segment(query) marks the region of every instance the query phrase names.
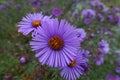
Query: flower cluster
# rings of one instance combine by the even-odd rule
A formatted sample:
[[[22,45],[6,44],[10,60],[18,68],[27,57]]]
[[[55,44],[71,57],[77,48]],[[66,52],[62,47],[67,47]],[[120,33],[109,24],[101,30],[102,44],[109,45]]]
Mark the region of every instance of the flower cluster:
[[[108,7],[105,5],[104,4],[104,3],[99,0],[91,0],[87,2],[88,1],[86,1],[82,4],[87,5],[89,6],[86,6],[80,9],[78,8],[79,9],[75,9],[75,11],[73,13],[77,12],[78,16],[81,16],[81,19],[78,19],[82,22],[83,22],[84,25],[93,24],[93,26],[96,22],[97,24],[104,23],[102,24],[106,23],[111,25],[110,26],[116,25],[120,24],[120,18],[119,11],[120,13],[120,8],[116,7]],[[81,14],[80,15],[78,14],[80,10]],[[79,5],[80,4],[76,5],[79,6]],[[103,24],[102,26],[104,26]]]
[[[32,37],[32,41],[30,41],[30,45],[32,49],[32,50],[36,52],[35,56],[42,65],[45,65],[56,68],[61,69],[61,75],[62,77],[67,79],[68,80],[75,80],[88,70],[88,63],[87,65],[88,60],[87,58],[90,52],[83,50],[80,49],[80,44],[84,39],[86,37],[86,33],[84,29],[80,28],[80,29],[73,26],[65,20],[63,19],[59,21],[57,18],[51,18],[51,16],[43,16],[43,14],[41,13],[32,13],[34,14],[29,14],[25,17],[23,17],[22,22],[21,20],[18,24],[19,27],[18,32],[20,32],[24,34],[22,35],[27,35],[31,32]]]
[[[98,48],[99,52],[98,53],[95,61],[96,65],[100,66],[104,61],[104,55],[109,52],[110,48],[109,47],[109,43],[108,45],[107,41],[103,40],[101,40],[98,45]]]

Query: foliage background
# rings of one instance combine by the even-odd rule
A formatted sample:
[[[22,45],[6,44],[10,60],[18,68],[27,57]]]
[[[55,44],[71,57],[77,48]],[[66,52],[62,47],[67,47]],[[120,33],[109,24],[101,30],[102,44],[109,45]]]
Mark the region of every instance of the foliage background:
[[[70,16],[67,16],[74,7],[74,0],[56,0],[56,2],[52,2],[52,0],[50,0],[47,4],[47,0],[37,0],[40,1],[42,3],[39,9],[35,9],[30,3],[30,0],[0,0],[0,4],[6,4],[8,5],[6,9],[2,10],[0,10],[0,80],[4,80],[2,79],[7,75],[11,76],[15,79],[13,80],[32,80],[36,79],[41,80],[63,80],[59,75],[59,71],[55,69],[49,67],[41,66],[34,57],[34,52],[31,51],[29,44],[30,37],[28,36],[26,37],[22,35],[23,34],[17,32],[18,29],[17,24],[21,19],[24,16],[28,13],[33,12],[38,12],[43,11],[44,14],[48,14],[46,13],[44,12],[47,10],[49,15],[50,14],[52,14],[52,9],[55,7],[60,7],[63,13],[59,18],[62,19],[64,18],[71,22],[73,25],[78,26],[79,24],[70,20]],[[115,58],[116,58],[115,54],[116,50],[120,50],[120,43],[119,45],[120,39],[120,27],[113,26],[112,30],[114,31],[114,38],[113,38],[110,40],[109,41],[111,50],[110,51],[105,57],[105,61],[103,65],[99,66],[99,67],[91,63],[90,64],[90,71],[85,75],[81,76],[79,80],[105,80],[106,75],[110,73],[111,74],[116,74],[120,75],[120,74],[116,73],[115,70],[116,66],[114,63]],[[101,0],[108,6],[120,6],[120,0]],[[27,59],[27,63],[23,65],[22,64],[21,65],[19,60],[21,56],[25,56]],[[96,40],[98,40],[96,38],[90,41],[90,45],[92,44],[96,44]],[[20,10],[16,10],[16,5],[19,4],[21,5]],[[106,39],[108,39],[108,37],[103,37]],[[87,29],[86,25],[84,28]],[[86,45],[87,47],[87,43],[83,45]]]

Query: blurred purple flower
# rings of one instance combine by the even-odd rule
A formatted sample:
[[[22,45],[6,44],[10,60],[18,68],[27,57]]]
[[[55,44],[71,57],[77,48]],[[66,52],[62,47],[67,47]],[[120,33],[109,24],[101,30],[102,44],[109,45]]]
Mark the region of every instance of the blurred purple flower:
[[[120,16],[115,16],[114,21],[116,24],[120,24]]]
[[[93,34],[92,32],[90,35],[90,38],[94,38],[95,36],[94,32]]]
[[[101,27],[98,31],[99,36],[100,35],[103,35],[104,33],[104,29],[102,28]]]
[[[110,36],[113,36],[113,34],[110,28],[106,28],[105,33],[106,34]]]
[[[117,67],[116,70],[117,73],[120,73],[120,67]]]
[[[116,12],[120,12],[120,8],[119,7],[115,7],[114,10]]]
[[[101,53],[105,54],[109,52],[110,48],[109,47],[109,43],[108,45],[107,41],[103,40],[101,40],[98,45],[99,47],[98,48]]]
[[[36,0],[31,0],[31,4],[35,9],[39,9],[40,7],[40,2],[39,2]]]
[[[20,60],[20,61],[21,64],[25,64],[26,62],[26,58],[25,57],[21,57]]]
[[[109,9],[110,8],[105,8],[101,11],[105,14],[106,14],[110,12]]]
[[[83,63],[79,65],[84,69],[83,72],[83,73],[87,73],[89,70],[89,65],[87,63]]]
[[[79,50],[80,52],[78,53],[81,53],[84,58],[88,58],[90,56],[90,52],[87,50]]]
[[[98,54],[96,58],[94,60],[95,64],[98,66],[102,65],[104,62],[104,55],[100,54]]]
[[[60,75],[67,80],[75,80],[80,77],[80,75],[84,74],[88,69],[87,60],[87,59],[82,57],[81,53],[77,53],[77,55],[75,59],[71,61],[71,63],[67,66],[61,69],[63,70],[61,72]]]
[[[104,9],[104,4],[98,0],[93,0],[95,1],[91,1],[90,4],[91,7],[94,7],[98,9]]]
[[[16,10],[20,10],[21,9],[21,5],[19,4],[18,4],[15,6]]]
[[[104,20],[104,16],[103,18],[102,14],[98,13],[97,16],[97,17],[100,22],[103,22]]]
[[[89,18],[85,18],[84,20],[84,24],[86,24],[86,25],[90,24],[91,20]]]
[[[37,0],[31,0],[32,5],[33,4],[37,2]]]
[[[120,66],[120,58],[116,58],[115,63],[117,66]]]
[[[50,22],[51,20],[50,21],[51,16],[45,16],[43,17],[42,13],[34,13],[32,14],[28,14],[27,16],[23,17],[22,22],[21,20],[18,24],[19,27],[18,32],[20,32],[24,34],[22,35],[27,35],[28,34],[32,31],[36,29],[38,28],[36,27],[41,27],[43,22],[47,22],[45,21]]]
[[[114,16],[113,15],[109,15],[107,16],[108,20],[112,21],[114,18]]]
[[[84,9],[81,13],[81,17],[84,18],[95,18],[96,14],[94,10],[90,9]]]
[[[41,8],[40,7],[40,2],[37,2],[35,6],[33,6],[37,9]]]
[[[6,6],[2,4],[0,6],[0,10],[2,10],[6,8]]]
[[[74,0],[76,4],[77,2],[78,4],[78,0]]]
[[[42,65],[45,64],[49,66],[56,67],[63,67],[68,65],[71,61],[72,60],[73,60],[76,55],[77,50],[79,47],[79,42],[76,36],[75,32],[75,28],[66,21],[65,20],[61,20],[60,23],[57,18],[55,19],[53,19],[51,23],[46,23],[48,22],[41,24],[44,26],[42,27],[38,27],[38,29],[37,29],[31,34],[34,35],[32,39],[33,41],[30,42],[30,45],[33,51],[36,51],[36,53],[35,57],[39,59],[39,61]]]
[[[120,80],[120,77],[117,75],[113,75],[109,74],[106,76],[106,80]]]
[[[77,16],[78,12],[77,10],[73,12],[72,15],[73,16]]]
[[[75,32],[76,32],[76,35],[80,42],[82,42],[86,36],[86,34],[85,30],[81,28],[77,28]]]
[[[115,24],[120,24],[120,16],[114,15],[108,15],[108,17],[107,17],[109,21]]]
[[[60,8],[57,7],[52,10],[52,14],[57,17],[61,15],[62,13],[60,9]]]

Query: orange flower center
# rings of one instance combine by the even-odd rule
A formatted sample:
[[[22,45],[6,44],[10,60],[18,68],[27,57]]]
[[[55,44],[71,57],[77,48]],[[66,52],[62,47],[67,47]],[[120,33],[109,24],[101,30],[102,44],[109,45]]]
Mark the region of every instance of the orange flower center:
[[[72,62],[68,65],[71,67],[77,66],[76,65],[76,60],[75,60],[71,61]]]
[[[59,12],[60,11],[56,10],[55,13],[58,14]]]
[[[32,26],[36,28],[37,27],[41,26],[41,24],[40,20],[35,20],[32,22]]]
[[[49,41],[48,43],[51,49],[52,48],[54,50],[60,50],[64,45],[64,43],[62,39],[58,36],[53,36]]]

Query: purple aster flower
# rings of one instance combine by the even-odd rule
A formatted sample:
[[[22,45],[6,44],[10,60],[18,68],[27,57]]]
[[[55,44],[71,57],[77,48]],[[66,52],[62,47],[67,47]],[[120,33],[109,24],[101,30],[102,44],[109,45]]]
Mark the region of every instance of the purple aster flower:
[[[62,13],[60,9],[61,8],[56,8],[58,7],[54,8],[52,11],[52,14],[57,17],[61,15]]]
[[[100,22],[103,22],[104,21],[104,17],[99,13],[98,15],[97,13],[97,17]]]
[[[90,56],[90,52],[87,50],[80,50],[80,52],[84,58],[86,58]]]
[[[85,37],[86,37],[86,33],[84,29],[80,28],[77,28],[76,31],[76,35],[80,42],[82,42]]]
[[[26,58],[25,57],[21,57],[20,59],[20,63],[22,63],[22,64],[26,63]]]
[[[84,23],[87,25],[90,24],[91,20],[89,18],[85,18],[87,19],[84,19]]]
[[[108,15],[108,17],[107,17],[109,21],[115,24],[120,24],[120,16],[114,15]]]
[[[109,8],[105,8],[101,11],[105,14],[106,14],[110,12]]]
[[[84,18],[95,18],[96,14],[94,10],[90,9],[84,9],[81,14],[81,17]]]
[[[63,68],[62,69],[60,75],[67,80],[75,80],[81,76],[81,75],[85,73],[85,72],[88,68],[87,61],[87,59],[82,57],[81,53],[78,53],[74,60],[72,60],[70,64],[67,66]]]
[[[120,16],[116,16],[115,19],[115,23],[119,24],[120,26]]]
[[[109,43],[108,45],[107,41],[103,40],[101,40],[98,45],[99,45],[99,48],[98,48],[101,53],[105,54],[109,52],[110,48],[109,47]]]
[[[47,22],[45,21],[50,22],[51,20],[50,21],[51,16],[45,16],[43,17],[42,13],[35,13],[33,14],[28,14],[27,16],[23,17],[22,22],[21,20],[18,24],[19,27],[18,32],[20,32],[24,34],[25,35],[29,34],[30,32],[34,30],[38,27],[41,27],[43,22]]]
[[[120,73],[120,67],[117,67],[116,70],[117,73]]]
[[[90,4],[91,7],[94,7],[98,9],[104,9],[104,4],[98,0],[93,0],[95,1],[91,1]]]
[[[120,8],[119,7],[115,7],[114,10],[116,12],[120,12]]]
[[[117,75],[113,75],[109,74],[106,76],[106,80],[120,80],[120,77]]]
[[[103,64],[104,62],[104,55],[98,54],[94,61],[97,66],[99,66]]]
[[[113,15],[109,15],[107,16],[108,20],[112,21],[114,18],[114,16]]]
[[[76,52],[79,47],[79,42],[76,36],[75,32],[75,28],[69,24],[69,23],[64,20],[61,20],[59,24],[58,19],[53,19],[51,23],[43,23],[43,27],[37,27],[39,28],[34,31],[32,35],[33,35],[33,39],[31,40],[34,40],[30,42],[30,43],[32,50],[37,52],[35,56],[36,57],[37,57],[42,64],[47,64],[48,66],[59,67],[67,66],[67,64],[69,64],[71,60],[73,60],[76,55]]]
[[[89,65],[87,63],[83,63],[79,65],[84,69],[83,72],[83,73],[87,73],[89,70]]]

